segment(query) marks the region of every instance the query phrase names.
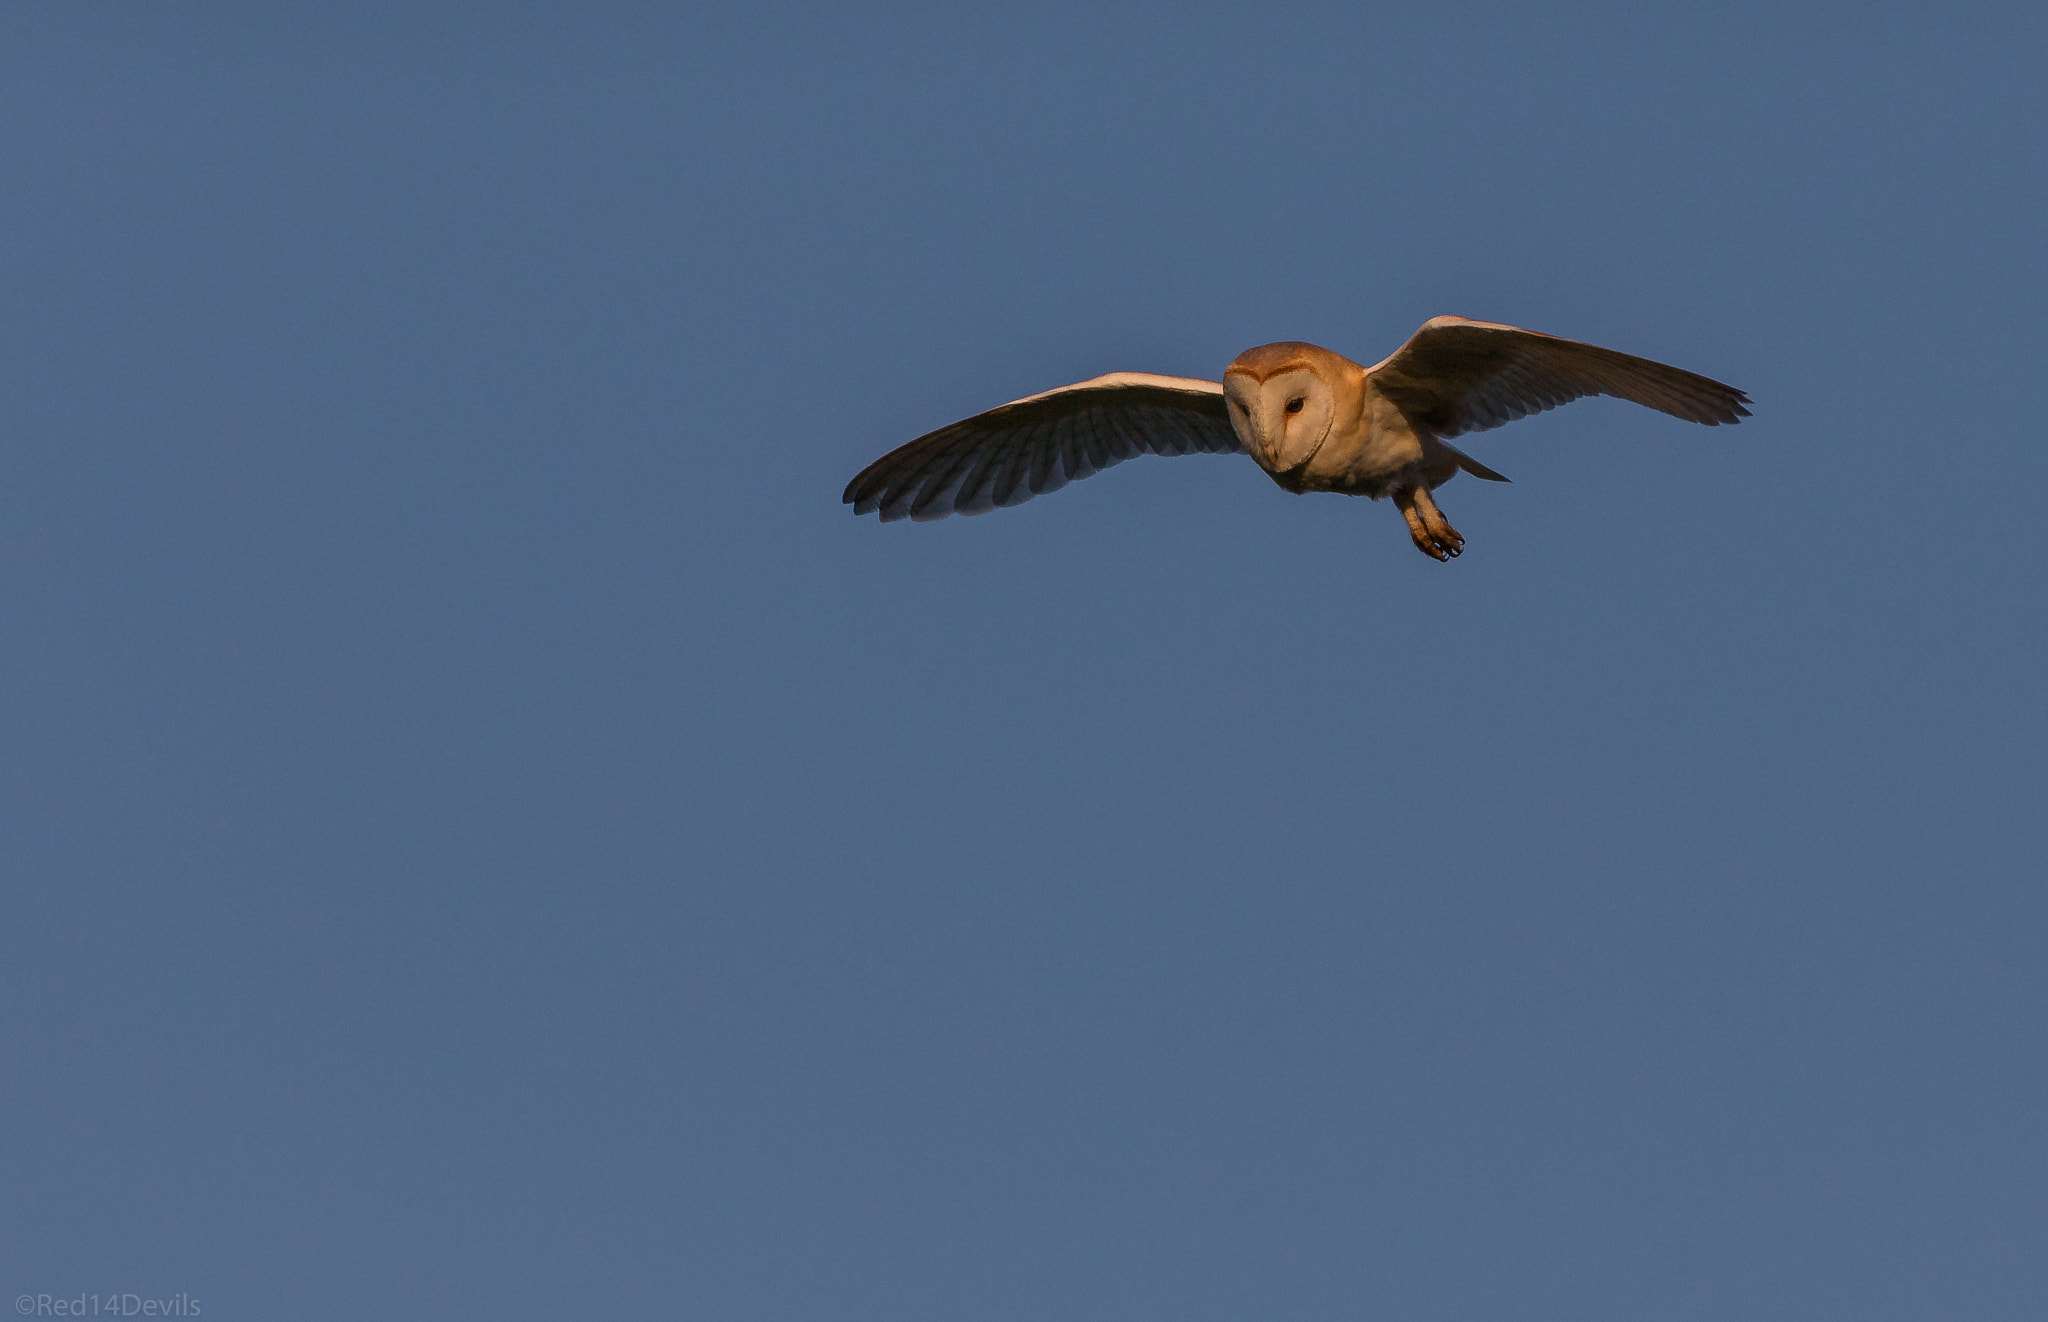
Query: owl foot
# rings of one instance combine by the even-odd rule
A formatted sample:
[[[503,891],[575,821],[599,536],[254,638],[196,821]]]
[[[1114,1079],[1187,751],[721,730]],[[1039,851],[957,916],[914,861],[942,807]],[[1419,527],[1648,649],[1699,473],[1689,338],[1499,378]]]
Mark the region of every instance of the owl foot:
[[[1446,561],[1463,553],[1464,538],[1448,523],[1426,489],[1416,488],[1396,495],[1396,501],[1408,525],[1413,541],[1419,550],[1437,560]]]

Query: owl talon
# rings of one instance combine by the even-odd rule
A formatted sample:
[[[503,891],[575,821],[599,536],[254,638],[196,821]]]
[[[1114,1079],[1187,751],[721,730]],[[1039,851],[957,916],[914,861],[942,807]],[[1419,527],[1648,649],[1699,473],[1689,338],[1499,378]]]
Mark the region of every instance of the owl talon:
[[[1464,539],[1444,518],[1426,490],[1417,488],[1395,497],[1415,543],[1422,552],[1441,562],[1447,561],[1462,554]]]

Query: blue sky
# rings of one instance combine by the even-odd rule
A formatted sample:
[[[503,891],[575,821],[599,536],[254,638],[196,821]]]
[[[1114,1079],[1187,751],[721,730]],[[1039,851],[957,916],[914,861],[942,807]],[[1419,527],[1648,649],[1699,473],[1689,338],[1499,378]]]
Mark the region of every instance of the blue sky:
[[[2048,153],[2037,7],[1448,5],[1377,9],[1121,6],[1026,10],[418,6],[15,9],[0,32],[0,1295],[189,1294],[213,1317],[1163,1318],[2020,1319],[2048,1310],[2048,732],[2040,391]],[[998,402],[1119,368],[1214,377],[1243,347],[1296,337],[1372,362],[1436,313],[1508,321],[1676,363],[1749,390],[1756,417],[1711,431],[1600,399],[1469,439],[1514,485],[1455,481],[1439,497],[1469,548],[1449,566],[1418,556],[1390,505],[1283,493],[1243,458],[1146,459],[989,517],[881,527],[838,504],[845,479],[888,447]]]

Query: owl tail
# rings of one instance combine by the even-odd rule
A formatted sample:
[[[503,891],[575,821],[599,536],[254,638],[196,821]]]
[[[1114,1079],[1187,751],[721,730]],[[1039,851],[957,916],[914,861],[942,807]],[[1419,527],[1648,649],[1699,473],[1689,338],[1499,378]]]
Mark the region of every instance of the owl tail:
[[[1439,443],[1455,457],[1459,468],[1475,477],[1490,481],[1507,483],[1511,480],[1482,464],[1458,449],[1440,441]]]

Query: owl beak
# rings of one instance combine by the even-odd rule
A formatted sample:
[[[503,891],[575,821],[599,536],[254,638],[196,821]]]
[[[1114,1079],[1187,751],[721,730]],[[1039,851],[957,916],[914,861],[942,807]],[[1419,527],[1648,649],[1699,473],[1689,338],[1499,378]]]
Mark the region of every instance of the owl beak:
[[[1255,410],[1248,420],[1248,426],[1255,443],[1255,450],[1262,464],[1271,471],[1278,471],[1277,464],[1282,453],[1281,436],[1265,424],[1266,420]]]

